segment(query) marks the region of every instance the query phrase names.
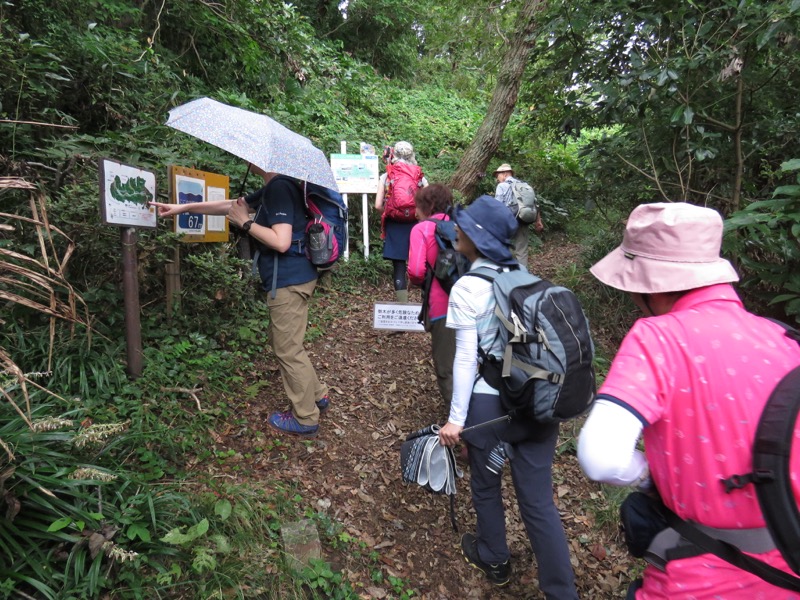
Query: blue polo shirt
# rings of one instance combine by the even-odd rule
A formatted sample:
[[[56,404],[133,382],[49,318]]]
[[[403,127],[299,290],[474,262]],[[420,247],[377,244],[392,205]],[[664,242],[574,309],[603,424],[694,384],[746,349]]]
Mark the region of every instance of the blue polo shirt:
[[[302,245],[307,220],[305,208],[300,187],[293,180],[283,177],[275,177],[264,187],[244,198],[250,206],[256,209],[255,223],[268,227],[282,223],[292,224],[292,244],[286,252],[280,253],[256,241],[259,250],[258,261],[258,270],[264,291],[271,291],[275,282],[275,290],[308,282],[317,278],[317,271],[305,255]],[[274,277],[277,265],[277,278]]]

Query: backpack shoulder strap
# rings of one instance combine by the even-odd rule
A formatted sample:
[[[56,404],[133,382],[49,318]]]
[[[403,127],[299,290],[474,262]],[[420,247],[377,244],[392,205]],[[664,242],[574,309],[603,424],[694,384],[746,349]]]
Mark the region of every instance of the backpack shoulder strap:
[[[759,421],[753,451],[753,473],[756,491],[764,518],[778,548],[786,561],[795,572],[800,572],[800,515],[791,484],[790,460],[796,422],[800,408],[800,367],[796,367],[781,380],[773,391]]]
[[[770,584],[789,590],[800,591],[800,579],[749,555],[744,553],[735,546],[717,539],[705,533],[693,526],[693,524],[682,519],[666,508],[665,515],[668,524],[682,536],[696,546],[707,552],[711,553],[741,569],[754,574]]]
[[[491,267],[485,266],[481,266],[475,270],[471,270],[465,273],[464,272],[464,276],[472,276],[480,278],[490,282],[493,282],[496,278],[502,271],[502,269],[495,269]]]
[[[753,472],[737,475],[721,480],[727,493],[745,486],[750,483],[754,484],[760,507],[769,530],[784,559],[794,571],[800,573],[800,515],[791,484],[790,462],[796,422],[800,408],[800,365],[785,375],[772,392],[764,408],[757,427],[753,449]],[[782,322],[770,319],[784,328],[786,336],[800,343],[800,332]]]

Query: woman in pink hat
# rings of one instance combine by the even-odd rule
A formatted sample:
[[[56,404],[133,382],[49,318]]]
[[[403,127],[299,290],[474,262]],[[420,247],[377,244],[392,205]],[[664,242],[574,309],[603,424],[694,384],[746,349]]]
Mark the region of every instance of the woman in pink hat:
[[[784,375],[800,364],[800,345],[789,337],[784,327],[746,311],[730,283],[739,279],[731,264],[719,256],[724,224],[716,211],[683,203],[657,203],[638,206],[629,216],[622,244],[590,269],[602,283],[627,292],[643,313],[622,342],[578,441],[578,458],[585,473],[593,480],[615,485],[631,485],[658,493],[665,506],[682,519],[707,527],[713,537],[728,539],[746,553],[786,572],[790,570],[768,535],[753,485],[727,491],[721,480],[752,470],[752,444],[760,415],[773,388]],[[629,590],[628,599],[800,599],[800,594],[776,587],[764,580],[690,544],[676,535],[674,548],[648,548],[648,564],[642,577]],[[800,481],[797,471],[800,450],[795,443],[792,461],[792,481]],[[657,549],[669,557],[664,562],[653,557]],[[644,453],[636,450],[640,435],[644,440]]]

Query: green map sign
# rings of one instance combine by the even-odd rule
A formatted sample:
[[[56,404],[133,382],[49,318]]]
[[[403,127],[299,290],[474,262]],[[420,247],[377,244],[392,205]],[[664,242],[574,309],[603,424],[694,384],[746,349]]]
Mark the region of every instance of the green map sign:
[[[147,204],[156,198],[156,184],[155,173],[108,159],[101,159],[99,163],[100,179],[100,209],[103,223],[110,225],[134,227],[156,228],[156,210]]]
[[[378,192],[379,170],[378,157],[374,155],[348,154],[332,154],[330,158],[331,166],[337,184],[341,193],[352,193],[373,194]]]

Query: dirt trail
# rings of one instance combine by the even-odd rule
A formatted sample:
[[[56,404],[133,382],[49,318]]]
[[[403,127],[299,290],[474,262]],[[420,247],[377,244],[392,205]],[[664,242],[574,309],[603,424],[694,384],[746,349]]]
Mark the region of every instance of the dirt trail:
[[[516,507],[509,475],[504,478],[509,541],[514,571],[511,585],[496,591],[478,572],[466,566],[460,553],[459,536],[450,528],[448,497],[431,495],[401,482],[398,450],[407,433],[432,423],[444,423],[447,414],[437,390],[430,361],[430,343],[428,334],[378,332],[372,329],[372,303],[394,298],[388,283],[381,288],[365,286],[357,295],[330,291],[318,293],[314,300],[325,335],[308,346],[321,377],[331,388],[332,409],[323,418],[319,437],[309,443],[282,436],[281,445],[250,460],[242,459],[241,470],[251,482],[277,480],[297,483],[304,498],[315,510],[323,510],[344,524],[347,531],[380,553],[386,573],[406,578],[427,600],[447,600],[461,598],[539,598],[535,563]],[[570,543],[581,598],[596,599],[623,598],[634,566],[612,524],[601,531],[595,527],[595,513],[611,514],[596,484],[589,483],[580,472],[574,452],[574,438],[580,423],[572,423],[562,428],[562,437],[553,471],[557,501]],[[251,384],[266,372],[267,383],[254,401],[239,404],[237,418],[246,418],[247,430],[223,432],[218,449],[234,448],[244,454],[255,446],[270,447],[269,441],[276,438],[263,424],[270,411],[284,408],[284,397],[274,357],[266,353],[264,365],[254,365]],[[531,265],[535,273],[551,278],[560,266],[576,262],[577,247],[562,240],[547,242],[542,252],[531,254]],[[474,527],[467,474],[458,483],[456,514],[461,533]],[[362,580],[366,598],[392,598],[390,589]],[[340,568],[343,557],[324,547],[328,559]],[[419,291],[412,291],[411,301],[419,301]]]

